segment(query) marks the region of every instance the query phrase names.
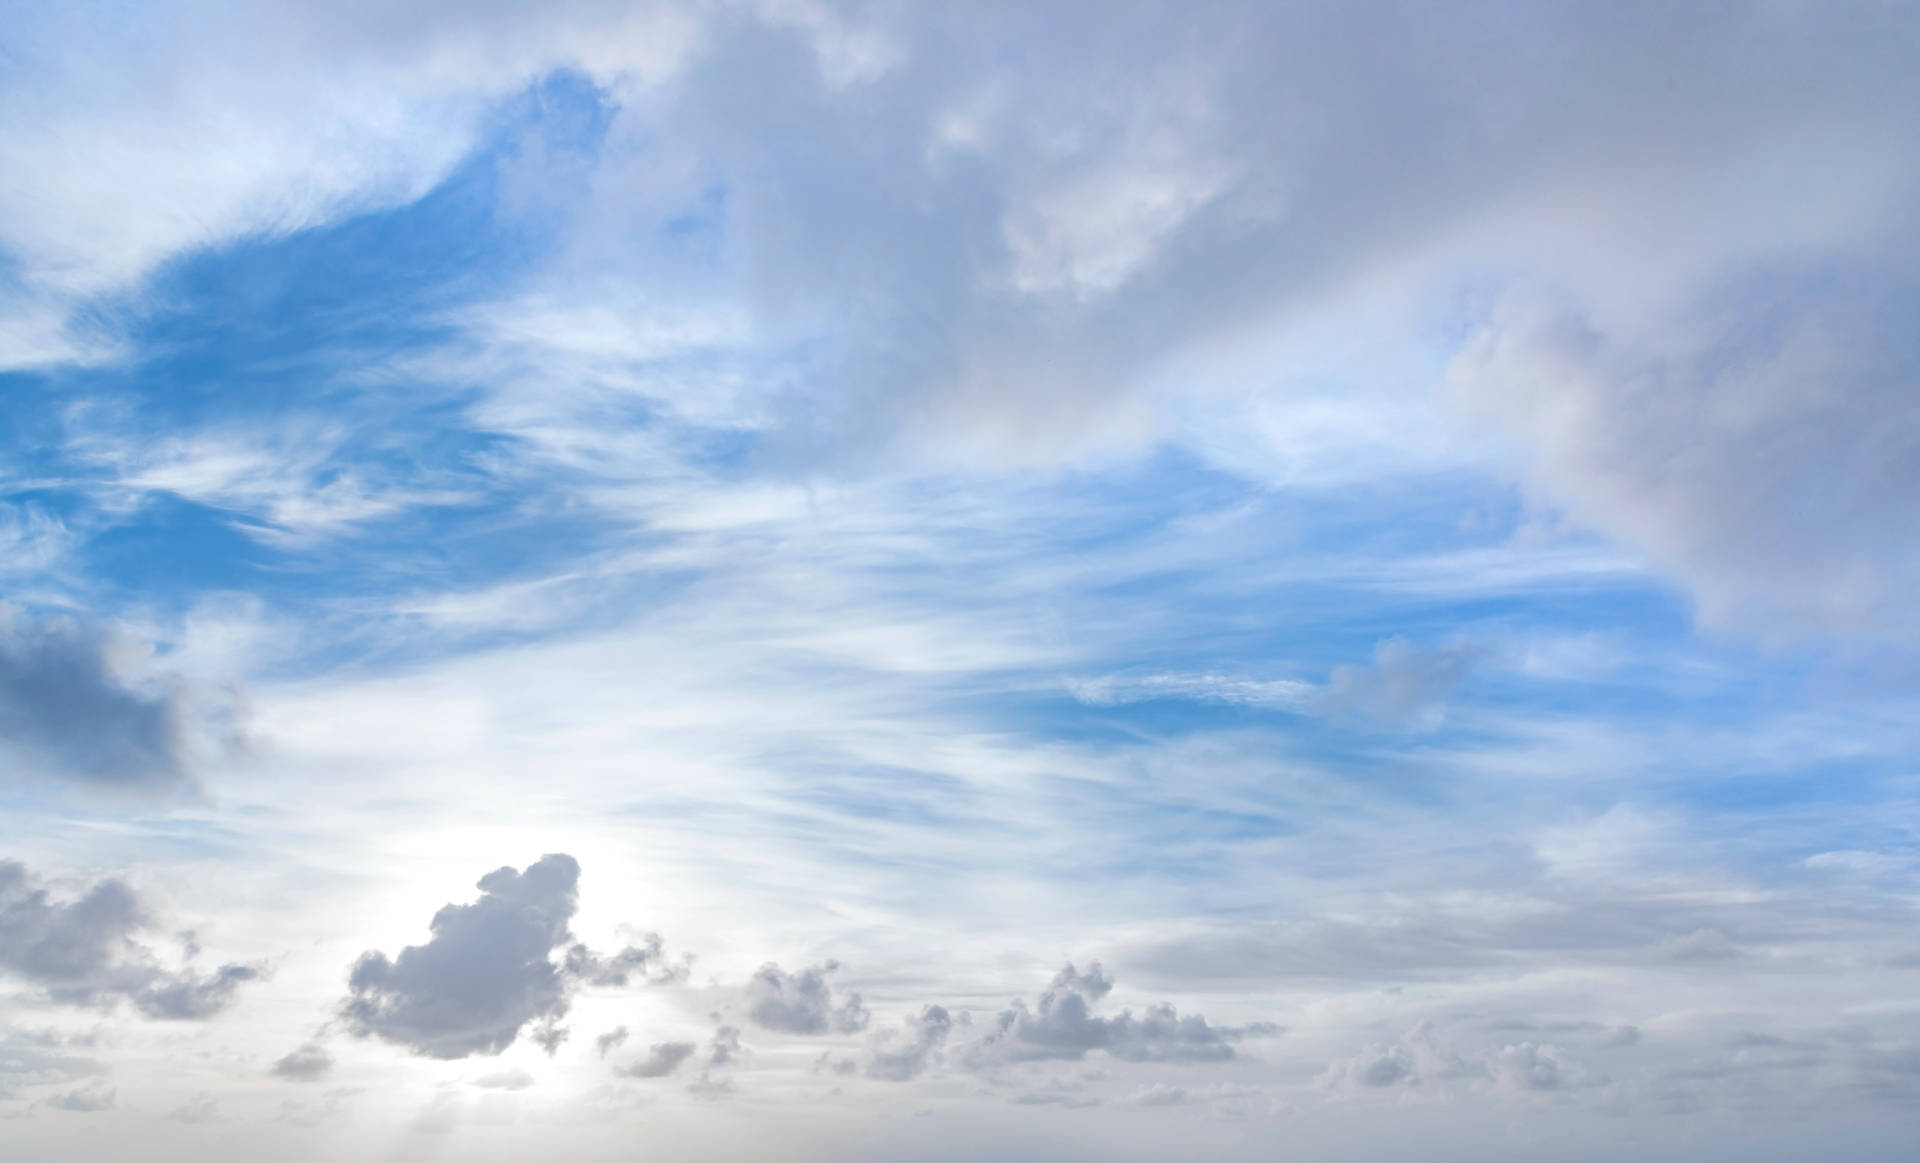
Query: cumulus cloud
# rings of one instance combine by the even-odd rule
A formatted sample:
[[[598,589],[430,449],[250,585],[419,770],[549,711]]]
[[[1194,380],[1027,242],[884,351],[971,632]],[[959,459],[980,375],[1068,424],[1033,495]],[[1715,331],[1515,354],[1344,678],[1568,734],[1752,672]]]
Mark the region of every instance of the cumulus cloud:
[[[571,978],[596,986],[624,987],[635,982],[656,985],[685,983],[691,972],[691,955],[671,961],[665,951],[663,938],[654,932],[642,935],[640,944],[628,946],[612,954],[600,955],[583,945],[573,945],[566,954],[565,971]]]
[[[568,1006],[568,981],[551,955],[572,942],[568,924],[576,908],[579,865],[570,856],[546,855],[523,871],[504,866],[479,879],[480,897],[472,904],[444,906],[432,919],[428,944],[406,947],[393,959],[378,951],[366,953],[355,965],[348,980],[352,995],[342,1013],[357,1033],[378,1036],[407,1046],[424,1055],[441,1058],[500,1053],[517,1038],[523,1027],[542,1018],[563,1016]]]
[[[905,1017],[901,1031],[882,1031],[875,1036],[867,1053],[864,1070],[867,1077],[887,1081],[907,1081],[926,1073],[946,1043],[955,1023],[946,1008],[938,1005],[927,1005],[917,1014]]]
[[[1171,1004],[1153,1004],[1136,1017],[1130,1008],[1113,1017],[1097,1016],[1092,1009],[1113,987],[1097,962],[1083,974],[1070,963],[1058,973],[1033,1007],[1019,1000],[996,1016],[991,1031],[965,1048],[965,1062],[976,1070],[1006,1063],[1049,1060],[1078,1060],[1097,1050],[1124,1061],[1224,1061],[1236,1057],[1236,1045],[1247,1038],[1277,1036],[1280,1028],[1266,1022],[1234,1027],[1212,1025],[1200,1015],[1180,1015]]]
[[[836,1000],[828,977],[839,968],[837,963],[830,961],[792,973],[784,972],[778,964],[769,962],[756,971],[747,985],[748,1017],[762,1027],[792,1034],[856,1033],[867,1027],[870,1017],[858,993],[849,993]]]
[[[110,1005],[125,999],[145,1016],[165,1020],[203,1020],[230,1006],[239,986],[260,976],[258,968],[230,963],[207,974],[187,966],[171,970],[162,967],[152,949],[135,938],[152,927],[153,919],[132,888],[119,879],[102,880],[75,899],[60,902],[36,883],[24,864],[0,860],[0,969],[43,990],[54,1001],[82,1005]]]
[[[275,1061],[271,1072],[277,1076],[297,1081],[317,1081],[332,1071],[333,1059],[323,1046],[310,1042],[302,1045]]]
[[[236,738],[232,706],[168,673],[139,673],[144,648],[124,636],[65,617],[36,618],[0,602],[0,753],[15,772],[39,773],[99,786],[162,789],[189,783],[195,728],[207,727],[231,740]]]
[[[355,1033],[396,1042],[422,1055],[445,1059],[501,1053],[527,1029],[530,1038],[552,1055],[569,1032],[558,1024],[568,1011],[574,991],[582,985],[624,985],[633,980],[680,981],[680,967],[662,967],[658,939],[605,956],[574,942],[568,925],[576,910],[580,865],[566,854],[549,854],[522,870],[502,866],[477,881],[482,894],[470,904],[448,904],[434,915],[427,944],[405,947],[394,957],[372,950],[356,961],[349,978],[350,996],[340,1012]]]

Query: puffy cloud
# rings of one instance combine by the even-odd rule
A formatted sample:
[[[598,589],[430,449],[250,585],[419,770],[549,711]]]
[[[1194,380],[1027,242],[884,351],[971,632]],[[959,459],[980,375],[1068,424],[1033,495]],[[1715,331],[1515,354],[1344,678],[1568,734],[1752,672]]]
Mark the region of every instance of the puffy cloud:
[[[883,1031],[875,1037],[866,1057],[864,1070],[867,1077],[889,1081],[908,1081],[926,1072],[946,1043],[954,1023],[947,1009],[938,1005],[927,1005],[917,1014],[903,1019],[903,1031]]]
[[[973,1068],[982,1069],[1009,1062],[1080,1059],[1096,1049],[1125,1061],[1223,1061],[1236,1057],[1235,1044],[1248,1038],[1278,1035],[1279,1028],[1265,1022],[1236,1027],[1214,1026],[1198,1015],[1180,1016],[1171,1004],[1150,1005],[1139,1018],[1129,1009],[1114,1018],[1095,1015],[1092,1008],[1113,986],[1096,962],[1083,974],[1070,963],[1059,972],[1032,1008],[1022,1000],[997,1015],[992,1031],[966,1048],[965,1061]]]
[[[569,1033],[560,1023],[580,985],[624,985],[635,979],[660,982],[681,980],[684,970],[663,964],[658,938],[606,957],[574,942],[568,925],[576,909],[580,865],[566,854],[549,854],[522,870],[500,867],[476,882],[482,894],[470,904],[448,904],[434,915],[427,944],[405,947],[394,957],[372,950],[356,961],[348,980],[352,995],[340,1011],[354,1032],[395,1042],[426,1056],[447,1059],[502,1052],[530,1026],[529,1037],[552,1055]]]
[[[595,986],[624,987],[634,982],[659,985],[684,983],[691,972],[691,955],[675,961],[668,959],[661,935],[649,933],[643,936],[639,945],[630,945],[611,955],[599,955],[583,945],[573,945],[566,954],[565,971],[570,977]]]
[[[310,1042],[299,1047],[277,1060],[272,1067],[272,1073],[280,1077],[298,1081],[316,1081],[327,1075],[333,1068],[333,1059],[323,1046]]]
[[[237,738],[231,706],[169,673],[140,674],[142,646],[120,635],[64,617],[36,618],[0,602],[0,753],[15,771],[40,772],[88,784],[126,788],[164,789],[189,783],[196,728],[210,727],[229,743]]]
[[[451,1058],[500,1053],[517,1038],[523,1027],[542,1018],[563,1016],[569,1004],[568,981],[551,955],[571,942],[568,923],[576,909],[579,866],[569,855],[551,853],[521,871],[502,866],[478,880],[481,896],[471,904],[443,906],[430,922],[432,936],[426,945],[407,946],[393,959],[378,951],[366,953],[354,966],[348,982],[353,994],[342,1011],[355,1032],[400,1043],[430,1057]]]
[[[696,1044],[689,1042],[666,1042],[651,1045],[647,1056],[619,1069],[618,1073],[630,1077],[650,1079],[664,1077],[673,1073],[697,1051]]]
[[[839,966],[831,961],[789,974],[772,962],[763,965],[752,977],[747,985],[748,1017],[765,1028],[793,1034],[855,1033],[867,1027],[870,1017],[858,993],[849,993],[836,1001],[828,978]]]
[[[165,1020],[201,1020],[217,1014],[231,1004],[238,986],[259,976],[257,968],[231,963],[206,974],[186,966],[173,971],[160,966],[151,948],[134,938],[151,927],[151,918],[132,887],[116,879],[103,880],[72,901],[56,901],[45,888],[36,887],[27,868],[18,862],[0,861],[0,969],[43,989],[54,1001],[84,1005],[110,1005],[124,998],[147,1017]]]

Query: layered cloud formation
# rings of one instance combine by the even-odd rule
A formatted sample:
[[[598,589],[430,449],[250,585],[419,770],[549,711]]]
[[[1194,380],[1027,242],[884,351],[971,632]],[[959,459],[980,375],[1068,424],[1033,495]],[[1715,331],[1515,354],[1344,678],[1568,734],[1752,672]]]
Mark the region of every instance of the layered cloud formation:
[[[167,970],[150,947],[136,938],[155,927],[153,918],[135,891],[121,880],[102,880],[74,899],[60,900],[37,884],[27,868],[16,861],[0,861],[0,971],[42,990],[48,998],[61,1004],[110,1007],[124,1000],[145,1017],[186,1021],[210,1018],[232,1003],[240,986],[261,976],[258,967],[230,963],[207,973],[189,967]]]
[[[1920,1095],[1914,937],[1920,465],[1914,270],[1920,270],[1920,27],[1900,4],[1346,3],[935,5],[777,0],[378,5],[39,5],[0,24],[0,808],[0,1157],[615,1158],[663,1141],[692,1159],[1264,1158],[1274,1141],[1319,1158],[1904,1159]]]

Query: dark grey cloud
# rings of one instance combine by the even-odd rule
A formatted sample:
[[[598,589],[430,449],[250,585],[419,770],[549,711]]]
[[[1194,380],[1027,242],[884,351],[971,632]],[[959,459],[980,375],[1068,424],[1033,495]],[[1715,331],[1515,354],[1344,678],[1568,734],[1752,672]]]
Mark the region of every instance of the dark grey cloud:
[[[306,1043],[277,1060],[272,1067],[272,1073],[280,1077],[298,1081],[317,1081],[331,1072],[334,1064],[331,1056],[324,1047],[315,1043]]]
[[[521,871],[503,866],[478,880],[481,896],[471,904],[447,904],[430,921],[431,938],[425,945],[407,946],[393,959],[378,951],[366,953],[353,967],[348,983],[353,994],[341,1011],[355,1033],[377,1036],[406,1046],[423,1055],[447,1059],[502,1052],[528,1024],[565,1015],[569,1002],[569,981],[551,955],[572,943],[568,923],[577,908],[578,864],[568,855],[551,853]]]
[[[673,1073],[695,1053],[698,1047],[692,1042],[665,1042],[651,1045],[647,1056],[619,1069],[617,1073],[629,1077],[648,1079],[665,1077]]]
[[[447,1059],[500,1053],[524,1033],[551,1056],[571,1033],[560,1024],[580,986],[623,986],[635,981],[666,983],[685,979],[684,964],[668,964],[657,936],[607,956],[574,942],[568,925],[577,908],[580,868],[568,854],[548,854],[521,871],[505,865],[476,882],[482,894],[470,904],[447,904],[432,917],[428,943],[404,948],[394,957],[372,950],[356,961],[349,978],[350,997],[340,1011],[354,1033],[393,1041],[425,1056]]]
[[[1094,1014],[1094,1006],[1113,986],[1096,962],[1085,974],[1069,964],[1058,973],[1033,1007],[1020,1000],[996,1016],[991,1031],[965,1048],[964,1059],[971,1068],[984,1069],[1012,1062],[1079,1059],[1096,1050],[1125,1061],[1224,1061],[1236,1057],[1235,1045],[1249,1038],[1275,1036],[1280,1028],[1266,1022],[1234,1027],[1212,1025],[1199,1015],[1179,1015],[1172,1005],[1155,1004],[1136,1017],[1130,1009],[1110,1018]]]
[[[205,974],[190,967],[168,970],[160,964],[152,948],[136,939],[154,926],[152,918],[132,888],[118,879],[102,880],[73,900],[57,901],[46,888],[38,887],[24,864],[0,860],[0,970],[40,988],[52,1001],[80,1005],[111,1005],[124,999],[147,1017],[165,1020],[203,1020],[231,1005],[239,986],[260,976],[258,968],[230,963]]]
[[[191,732],[195,722],[204,722],[231,743],[238,738],[233,705],[192,686],[175,674],[137,678],[115,660],[139,653],[140,646],[66,616],[36,618],[0,602],[0,760],[14,773],[47,776],[101,786],[152,789],[178,788],[191,783]]]
[[[871,1018],[858,993],[848,993],[836,1001],[829,978],[839,965],[831,961],[792,973],[784,972],[777,964],[769,962],[757,970],[747,985],[748,1017],[764,1028],[795,1034],[854,1033],[864,1029]]]

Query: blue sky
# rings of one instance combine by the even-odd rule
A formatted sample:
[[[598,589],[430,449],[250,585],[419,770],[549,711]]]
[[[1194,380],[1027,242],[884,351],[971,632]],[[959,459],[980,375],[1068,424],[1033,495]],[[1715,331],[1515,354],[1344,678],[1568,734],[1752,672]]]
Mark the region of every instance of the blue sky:
[[[22,7],[0,35],[0,712],[0,1160],[163,1158],[623,1157],[888,1159],[1299,1158],[1900,1159],[1920,1113],[1918,798],[1920,391],[1914,390],[1916,22],[1888,6],[1351,5],[840,6],[769,2],[680,5]]]

